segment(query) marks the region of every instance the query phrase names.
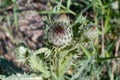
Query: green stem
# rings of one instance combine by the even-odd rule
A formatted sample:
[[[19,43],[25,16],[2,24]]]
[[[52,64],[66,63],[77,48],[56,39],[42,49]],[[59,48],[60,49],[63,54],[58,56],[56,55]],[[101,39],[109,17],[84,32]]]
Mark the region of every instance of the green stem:
[[[59,73],[60,75],[59,70],[60,65],[59,60],[60,55],[59,52],[59,47],[57,47],[56,50],[56,54],[55,54],[56,56],[55,60],[56,59],[55,61],[56,65],[56,70],[57,80],[59,80]]]

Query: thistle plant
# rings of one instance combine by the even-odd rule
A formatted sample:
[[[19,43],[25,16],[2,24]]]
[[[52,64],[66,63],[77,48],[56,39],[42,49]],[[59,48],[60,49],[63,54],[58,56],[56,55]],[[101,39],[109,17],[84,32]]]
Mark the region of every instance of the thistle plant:
[[[66,57],[61,54],[63,54],[61,50],[61,46],[63,46],[69,44],[72,39],[72,34],[73,36],[72,30],[70,26],[71,26],[70,23],[68,16],[65,14],[58,14],[56,17],[55,15],[54,22],[48,31],[48,38],[51,44],[52,43],[54,47],[55,45],[55,49],[53,53],[54,57],[55,58],[50,58],[55,60],[52,61],[56,64],[50,64],[52,65],[56,65],[53,67],[57,69],[53,70],[54,72],[55,70],[56,78],[58,80],[62,80],[64,79],[63,75],[65,74],[65,71],[68,67],[65,62],[67,61],[67,63],[70,61],[71,57]],[[66,58],[67,60],[64,59]]]
[[[31,74],[32,74],[32,72],[37,74],[33,74],[36,76],[38,76],[37,73],[41,73],[40,74],[40,77],[44,78],[42,79],[59,80],[64,80],[69,76],[71,76],[71,79],[74,79],[74,75],[73,75],[75,71],[73,66],[75,62],[76,61],[80,58],[82,51],[80,48],[84,49],[85,45],[81,46],[81,44],[83,44],[85,42],[87,43],[89,40],[93,40],[97,34],[97,27],[94,25],[85,26],[83,31],[84,31],[81,35],[81,37],[77,39],[75,38],[74,37],[73,30],[72,32],[72,27],[70,23],[69,17],[64,13],[60,14],[57,14],[52,20],[50,26],[47,32],[48,44],[51,44],[47,46],[52,46],[50,47],[44,47],[38,50],[34,51],[33,51],[26,47],[20,47],[19,45],[18,49],[17,47],[14,53],[17,55],[17,59],[20,59],[16,61],[20,62],[23,66],[24,65],[29,69]],[[89,39],[86,41],[84,41],[87,37]],[[83,37],[83,40],[79,40],[82,39]],[[88,64],[87,62],[86,64]]]
[[[54,63],[56,64],[52,64],[50,65],[54,65],[53,73],[54,71],[56,75],[56,80],[64,80],[65,74],[69,75],[70,74],[68,73],[67,73],[71,67],[74,62],[73,58],[74,59],[75,59],[79,58],[75,56],[79,55],[76,53],[80,53],[79,52],[75,52],[77,55],[75,55],[72,53],[70,52],[74,51],[73,52],[77,50],[75,49],[80,50],[78,49],[80,45],[81,44],[82,44],[81,40],[79,40],[80,38],[78,40],[74,39],[73,38],[73,34],[72,29],[68,16],[65,15],[67,14],[61,13],[63,14],[59,14],[52,20],[54,20],[52,24],[52,25],[48,31],[48,38],[49,42],[53,44],[53,48],[54,48],[52,55],[53,53],[54,59],[52,56],[51,61],[53,58],[53,63]],[[83,37],[83,41],[85,37],[86,39],[87,37],[88,41],[86,41],[86,44],[89,40],[93,40],[98,34],[98,30],[96,26],[97,25],[89,24],[84,27],[85,30],[83,30],[84,32],[80,35]],[[73,71],[72,73],[70,75],[72,75]],[[84,41],[83,42],[84,44]]]

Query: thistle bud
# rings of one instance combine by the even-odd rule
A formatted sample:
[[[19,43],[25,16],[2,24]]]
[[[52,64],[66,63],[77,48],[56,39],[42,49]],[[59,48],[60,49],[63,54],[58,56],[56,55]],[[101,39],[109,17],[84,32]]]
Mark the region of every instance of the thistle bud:
[[[48,38],[50,42],[56,46],[61,46],[65,44],[66,44],[71,41],[72,37],[72,31],[69,26],[71,26],[69,24],[69,20],[67,16],[65,14],[62,14],[58,15],[55,19],[56,24],[53,24],[50,28],[48,32]]]
[[[96,25],[94,24],[90,24],[86,26],[86,29],[85,36],[90,39],[94,39],[98,34],[98,29]]]

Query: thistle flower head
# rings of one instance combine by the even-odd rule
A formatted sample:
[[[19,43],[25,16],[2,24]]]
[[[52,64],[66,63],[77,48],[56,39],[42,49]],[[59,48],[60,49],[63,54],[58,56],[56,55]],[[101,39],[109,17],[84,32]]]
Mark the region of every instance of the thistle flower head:
[[[65,14],[62,14],[58,15],[55,19],[55,24],[53,24],[50,28],[48,32],[48,38],[50,42],[56,46],[61,46],[65,44],[66,44],[71,41],[72,37],[72,31],[69,26],[71,26],[69,24],[69,20],[67,16]]]

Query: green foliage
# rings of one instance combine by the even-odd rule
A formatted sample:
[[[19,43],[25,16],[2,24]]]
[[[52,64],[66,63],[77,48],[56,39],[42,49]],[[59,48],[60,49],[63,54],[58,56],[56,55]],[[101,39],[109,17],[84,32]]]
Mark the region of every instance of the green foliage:
[[[0,1],[0,10],[3,8],[7,7],[12,4],[12,1],[10,0],[4,0]]]

